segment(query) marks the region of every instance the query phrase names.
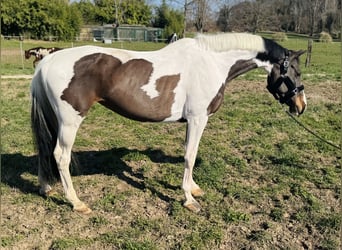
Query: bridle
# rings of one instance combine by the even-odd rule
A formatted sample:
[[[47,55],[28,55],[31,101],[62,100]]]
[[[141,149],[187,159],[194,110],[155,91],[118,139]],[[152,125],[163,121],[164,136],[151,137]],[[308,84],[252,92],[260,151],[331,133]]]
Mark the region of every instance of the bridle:
[[[302,85],[296,86],[296,85],[287,74],[289,66],[290,66],[289,57],[289,51],[285,49],[285,56],[284,60],[282,64],[280,64],[280,76],[273,85],[267,84],[267,88],[272,95],[282,104],[284,103],[288,104],[292,97],[299,93],[300,91],[304,90],[304,85]],[[287,92],[285,93],[279,90],[281,86],[284,82],[287,88]]]

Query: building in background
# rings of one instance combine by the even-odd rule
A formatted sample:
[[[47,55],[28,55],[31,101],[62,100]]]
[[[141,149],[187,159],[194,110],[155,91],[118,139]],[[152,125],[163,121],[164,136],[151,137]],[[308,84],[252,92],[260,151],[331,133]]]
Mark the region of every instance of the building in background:
[[[94,40],[99,41],[106,43],[110,43],[114,41],[135,41],[156,42],[160,42],[164,41],[163,36],[163,29],[159,28],[148,27],[139,25],[122,25],[118,26],[112,25],[106,25],[99,27],[92,27],[92,35]]]

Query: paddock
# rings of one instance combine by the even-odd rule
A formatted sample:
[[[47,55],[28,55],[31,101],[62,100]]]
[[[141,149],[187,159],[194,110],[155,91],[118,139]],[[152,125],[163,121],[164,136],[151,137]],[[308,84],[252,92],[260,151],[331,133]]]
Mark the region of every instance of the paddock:
[[[81,168],[73,170],[73,179],[82,199],[92,207],[93,213],[89,216],[81,216],[74,212],[63,196],[62,185],[56,184],[56,195],[46,199],[38,195],[38,183],[35,157],[29,122],[29,79],[2,79],[2,151],[1,178],[2,198],[1,245],[3,249],[23,248],[88,249],[114,248],[121,249],[189,249],[193,247],[200,249],[228,249],[284,247],[294,249],[302,247],[309,249],[323,247],[333,249],[339,249],[339,229],[340,223],[339,188],[341,169],[338,151],[312,137],[290,120],[266,89],[264,78],[250,81],[248,76],[232,81],[226,91],[223,106],[209,121],[200,146],[194,173],[200,185],[206,190],[206,195],[200,200],[204,208],[199,214],[194,214],[182,208],[183,192],[180,187],[183,170],[183,159],[184,125],[140,123],[123,118],[97,105],[93,107],[80,129],[74,149]],[[336,80],[313,82],[304,80],[310,108],[300,119],[331,141],[338,142],[340,126],[340,82]]]

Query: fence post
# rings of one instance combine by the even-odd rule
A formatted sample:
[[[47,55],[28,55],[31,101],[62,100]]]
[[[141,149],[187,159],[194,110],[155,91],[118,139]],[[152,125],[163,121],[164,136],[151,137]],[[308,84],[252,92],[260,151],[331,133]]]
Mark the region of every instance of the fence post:
[[[20,49],[21,57],[22,69],[24,69],[24,56],[23,53],[24,55],[23,50],[23,41],[24,40],[20,39]]]
[[[313,40],[311,39],[309,39],[308,42],[307,59],[306,57],[305,67],[309,67],[311,62],[311,58],[312,46]]]

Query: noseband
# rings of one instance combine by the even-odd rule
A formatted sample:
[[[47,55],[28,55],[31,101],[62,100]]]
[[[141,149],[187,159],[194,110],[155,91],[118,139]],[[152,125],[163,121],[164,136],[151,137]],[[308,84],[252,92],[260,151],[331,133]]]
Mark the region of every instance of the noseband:
[[[289,53],[287,49],[285,52],[285,58],[283,64],[280,65],[280,76],[277,80],[272,86],[268,84],[267,88],[272,94],[281,104],[286,103],[288,103],[292,97],[299,93],[300,91],[304,90],[304,86],[302,85],[301,85],[297,87],[296,85],[290,78],[287,74],[288,68],[290,66],[289,57]],[[279,90],[280,87],[283,83],[285,84],[288,90],[285,94]]]

